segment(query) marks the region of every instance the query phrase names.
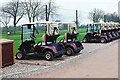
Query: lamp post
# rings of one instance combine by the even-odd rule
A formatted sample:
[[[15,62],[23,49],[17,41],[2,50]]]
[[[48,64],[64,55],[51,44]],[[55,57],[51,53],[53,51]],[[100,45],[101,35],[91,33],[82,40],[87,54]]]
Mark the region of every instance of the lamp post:
[[[78,10],[76,10],[76,25],[78,29]]]
[[[48,21],[48,14],[47,5],[45,5],[46,11],[46,21]]]

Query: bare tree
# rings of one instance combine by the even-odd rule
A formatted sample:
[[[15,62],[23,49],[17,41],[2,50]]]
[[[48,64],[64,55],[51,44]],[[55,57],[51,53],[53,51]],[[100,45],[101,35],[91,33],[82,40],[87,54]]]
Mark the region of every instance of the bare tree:
[[[17,23],[18,23],[23,16],[24,14],[24,10],[22,6],[22,3],[18,0],[12,0],[12,2],[8,2],[3,8],[2,6],[2,10],[1,8],[2,12],[6,13],[12,16],[13,20],[14,30],[14,34],[15,32]]]
[[[44,20],[45,18],[45,13],[46,15],[45,10],[45,5],[42,4],[42,8],[41,6],[40,11],[38,15],[36,16],[36,20],[39,21],[40,20]]]
[[[94,22],[98,22],[102,19],[104,19],[104,14],[105,14],[103,10],[97,9],[95,8],[93,11],[89,12],[89,19],[93,21]]]
[[[6,13],[1,13],[0,15],[1,17],[1,21],[2,23],[6,28],[8,32],[8,25],[10,21],[11,16]]]
[[[29,20],[29,22],[34,22],[36,17],[41,13],[41,7],[42,9],[41,1],[39,0],[40,1],[36,0],[28,0],[30,1],[25,1],[24,3],[24,7]]]
[[[58,7],[54,1],[52,0],[48,0],[48,2],[44,4],[43,5],[42,3],[39,11],[41,12],[37,12],[40,14],[36,16],[37,21],[38,20],[42,19],[45,20],[45,18],[48,22],[51,16],[52,19],[52,17],[57,16],[58,16],[57,11]]]
[[[47,18],[48,22],[50,18],[51,15],[51,17],[55,15],[59,15],[57,13],[58,6],[55,4],[56,3],[51,0],[49,0],[47,4]]]

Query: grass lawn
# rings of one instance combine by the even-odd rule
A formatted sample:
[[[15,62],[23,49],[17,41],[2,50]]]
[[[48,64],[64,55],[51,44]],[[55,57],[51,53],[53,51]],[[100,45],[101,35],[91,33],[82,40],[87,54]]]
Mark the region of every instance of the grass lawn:
[[[21,32],[19,31],[20,32],[16,32],[15,36],[14,34],[8,35],[4,33],[2,34],[2,38],[11,39],[9,40],[14,40],[14,55],[17,53],[19,45],[21,44]],[[80,41],[81,41],[86,33],[86,28],[82,28],[78,29],[79,34],[78,39]],[[39,30],[39,34],[35,34],[36,38],[35,42],[36,40],[36,44],[38,41],[41,41],[41,38],[44,33],[44,32],[45,31]],[[59,41],[64,38],[64,34],[68,31],[66,30],[60,30],[60,34],[61,34],[59,38],[56,40]]]

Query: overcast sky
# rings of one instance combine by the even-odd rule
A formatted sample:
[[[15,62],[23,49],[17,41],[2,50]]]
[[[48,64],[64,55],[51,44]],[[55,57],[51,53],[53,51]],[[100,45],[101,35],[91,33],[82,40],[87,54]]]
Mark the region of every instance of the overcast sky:
[[[71,16],[71,18],[75,17],[71,14],[75,14],[74,10],[79,10],[80,17],[82,18],[81,21],[82,19],[81,23],[82,22],[86,21],[88,15],[88,11],[89,12],[95,8],[97,8],[103,10],[107,13],[108,13],[118,12],[118,4],[119,0],[54,0],[55,2],[60,8],[59,14],[63,14],[61,15],[66,14],[63,16],[66,16],[66,18]],[[0,5],[3,5],[1,4],[8,2],[5,0],[0,0]]]
[[[87,21],[84,19],[88,17],[88,12],[89,12],[95,8],[98,8],[105,11],[107,13],[119,12],[118,11],[118,4],[119,0],[55,0],[55,1],[60,7],[68,9],[74,9],[72,10],[76,9],[79,10],[80,15],[82,16],[82,20]]]
[[[117,12],[118,8],[118,3],[120,0],[55,0],[55,2],[59,5],[64,8],[75,9],[82,10],[83,11],[87,11],[85,12],[92,10],[94,8],[98,8],[103,10],[107,12]]]

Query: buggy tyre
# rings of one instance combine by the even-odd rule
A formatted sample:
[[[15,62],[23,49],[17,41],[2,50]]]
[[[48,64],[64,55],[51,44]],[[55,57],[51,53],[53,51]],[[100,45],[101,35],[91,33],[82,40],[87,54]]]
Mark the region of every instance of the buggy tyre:
[[[105,43],[106,41],[106,39],[105,38],[101,38],[100,41],[101,43]]]
[[[21,60],[25,59],[25,54],[24,56],[21,52],[17,52],[16,55],[16,59]]]
[[[66,55],[68,56],[72,56],[74,52],[72,48],[68,47],[70,48],[67,48]]]
[[[44,56],[45,60],[50,61],[52,61],[54,57],[53,53],[50,51],[46,51],[44,54]]]

